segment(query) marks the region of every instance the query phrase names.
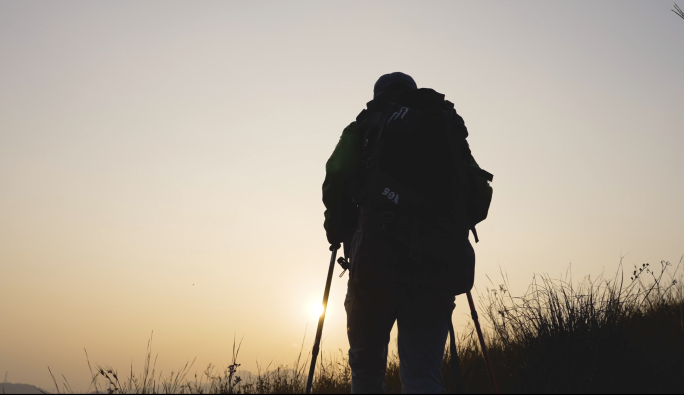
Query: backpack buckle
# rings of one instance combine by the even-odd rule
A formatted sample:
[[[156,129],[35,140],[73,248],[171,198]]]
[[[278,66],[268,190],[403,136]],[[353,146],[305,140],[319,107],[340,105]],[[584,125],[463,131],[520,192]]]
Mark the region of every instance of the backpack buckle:
[[[366,169],[369,169],[373,167],[372,158],[373,157],[369,157],[365,162],[365,165]]]
[[[341,267],[343,270],[339,276],[341,279],[345,273],[349,268],[349,258],[347,257],[339,257],[337,261],[337,262]]]

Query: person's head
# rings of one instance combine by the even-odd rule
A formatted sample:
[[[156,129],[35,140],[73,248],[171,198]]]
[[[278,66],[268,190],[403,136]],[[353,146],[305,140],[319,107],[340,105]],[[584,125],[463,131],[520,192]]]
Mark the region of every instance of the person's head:
[[[380,77],[374,85],[374,97],[376,97],[384,92],[394,90],[413,90],[418,88],[413,78],[406,74],[399,72],[393,72],[395,73],[386,74]]]

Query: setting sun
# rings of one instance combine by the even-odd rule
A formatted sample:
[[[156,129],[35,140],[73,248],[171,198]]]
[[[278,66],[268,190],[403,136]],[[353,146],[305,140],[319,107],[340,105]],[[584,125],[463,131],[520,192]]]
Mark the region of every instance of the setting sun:
[[[316,302],[311,304],[309,310],[312,316],[313,317],[317,318],[321,316],[323,314],[324,310],[322,303],[318,302]]]

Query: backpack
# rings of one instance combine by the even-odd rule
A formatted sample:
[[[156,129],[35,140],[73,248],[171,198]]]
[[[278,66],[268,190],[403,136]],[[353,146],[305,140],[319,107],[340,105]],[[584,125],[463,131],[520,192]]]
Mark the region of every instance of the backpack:
[[[382,255],[390,257],[388,277],[395,281],[417,281],[439,286],[447,292],[456,295],[470,291],[474,281],[474,252],[467,237],[470,230],[478,242],[475,225],[486,218],[492,197],[491,182],[494,176],[478,167],[466,142],[467,131],[462,119],[442,94],[426,88],[397,93],[386,104],[374,103],[357,118],[359,136],[363,136],[363,165],[349,186],[350,196],[359,207],[361,227],[384,250]]]

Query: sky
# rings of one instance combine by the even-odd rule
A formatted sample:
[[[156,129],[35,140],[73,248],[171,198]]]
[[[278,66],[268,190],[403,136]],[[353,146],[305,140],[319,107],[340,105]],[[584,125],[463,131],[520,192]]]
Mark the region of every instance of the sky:
[[[380,75],[398,70],[411,75],[420,87],[433,88],[450,99],[470,130],[469,143],[479,164],[494,175],[494,196],[488,219],[478,226],[476,293],[481,295],[507,272],[512,292],[523,292],[536,272],[558,277],[571,267],[574,278],[614,274],[622,257],[625,266],[679,260],[684,253],[684,116],[684,21],[671,12],[671,1],[477,1],[369,2],[164,2],[0,1],[0,377],[51,389],[49,371],[66,377],[75,389],[86,389],[89,377],[85,348],[92,364],[112,365],[122,372],[141,369],[150,335],[158,369],[175,370],[197,357],[193,371],[202,372],[208,363],[227,368],[234,338],[243,339],[239,361],[244,369],[294,361],[304,341],[305,352],[311,349],[329,261],[321,197],[326,162],[344,129],[372,97],[372,86]],[[336,268],[324,331],[324,352],[347,351],[343,303],[347,276],[338,280]],[[468,323],[465,297],[459,296],[453,319],[458,332]]]

